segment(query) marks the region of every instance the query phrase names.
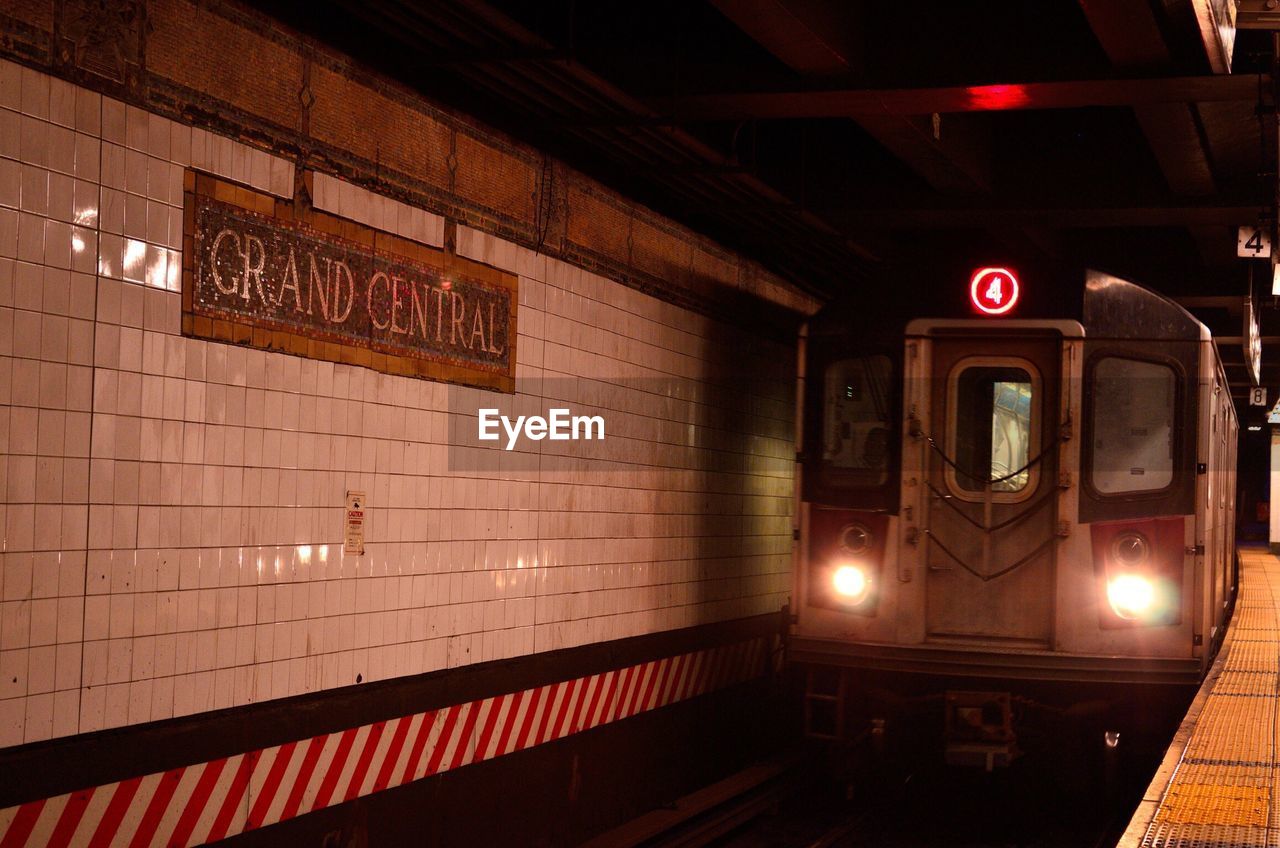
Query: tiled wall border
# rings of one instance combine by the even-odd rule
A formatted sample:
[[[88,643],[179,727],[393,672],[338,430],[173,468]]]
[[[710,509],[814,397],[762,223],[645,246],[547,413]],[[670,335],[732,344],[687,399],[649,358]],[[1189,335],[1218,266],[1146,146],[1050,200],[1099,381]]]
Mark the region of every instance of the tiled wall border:
[[[371,228],[403,237],[433,247],[444,248],[445,219],[441,216],[366,189],[322,172],[312,174],[312,201],[314,208],[365,224]]]

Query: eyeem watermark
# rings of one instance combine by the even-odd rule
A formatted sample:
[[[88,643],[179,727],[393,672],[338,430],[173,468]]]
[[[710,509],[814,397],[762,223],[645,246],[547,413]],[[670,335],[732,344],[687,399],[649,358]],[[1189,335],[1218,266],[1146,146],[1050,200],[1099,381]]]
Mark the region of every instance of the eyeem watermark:
[[[500,413],[497,408],[480,408],[478,412],[478,439],[484,441],[500,441],[499,426],[507,435],[506,451],[512,450],[521,435],[530,440],[539,441],[545,438],[553,440],[605,439],[605,424],[603,416],[571,416],[569,408],[554,408],[549,410],[549,417],[537,416],[517,416],[514,420]]]

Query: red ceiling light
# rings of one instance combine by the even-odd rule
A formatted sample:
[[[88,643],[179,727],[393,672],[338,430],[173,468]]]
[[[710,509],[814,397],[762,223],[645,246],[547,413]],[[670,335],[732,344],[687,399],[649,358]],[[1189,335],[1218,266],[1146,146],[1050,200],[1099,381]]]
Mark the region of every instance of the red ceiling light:
[[[983,267],[974,272],[970,286],[970,297],[974,308],[987,315],[1003,315],[1009,313],[1019,300],[1020,292],[1019,282],[1015,274],[1009,269],[1000,267]]]

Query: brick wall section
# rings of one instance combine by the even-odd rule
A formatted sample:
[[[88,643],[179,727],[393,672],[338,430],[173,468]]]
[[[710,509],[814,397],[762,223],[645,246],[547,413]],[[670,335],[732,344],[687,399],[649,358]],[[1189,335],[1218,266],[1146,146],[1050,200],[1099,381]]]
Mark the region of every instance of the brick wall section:
[[[329,67],[313,65],[311,82],[316,101],[311,113],[312,134],[316,140],[425,182],[438,189],[447,189],[451,180],[446,159],[450,150],[451,128],[442,121],[368,88]]]
[[[693,248],[692,266],[693,272],[697,278],[713,280],[733,279],[736,272],[735,265],[722,256],[712,253],[696,245]]]
[[[302,58],[297,52],[241,27],[231,26],[213,12],[199,5],[173,2],[147,3],[148,19],[153,27],[147,37],[146,63],[150,72],[165,79],[243,107],[249,106],[254,114],[293,130],[300,129],[301,106],[298,94],[302,86]]]
[[[467,133],[458,133],[456,142],[458,166],[455,189],[460,196],[466,197],[488,210],[499,210],[529,226],[535,226],[535,200],[538,189],[539,174],[533,163],[486,143],[480,138]]]
[[[54,17],[54,6],[47,0],[12,0],[6,3],[8,14],[32,26],[47,32],[52,32]]]
[[[631,258],[634,265],[642,271],[660,277],[677,279],[689,276],[692,265],[692,245],[679,242],[649,221],[637,220],[633,224]],[[690,278],[689,283],[696,282]]]
[[[574,186],[568,190],[569,210],[565,239],[569,243],[600,254],[629,256],[628,241],[631,229],[631,217],[625,208],[607,203],[593,192]]]
[[[780,278],[704,238],[610,192],[559,162],[544,170],[539,152],[432,104],[409,90],[353,66],[349,60],[283,27],[246,6],[226,1],[147,0],[144,55],[129,57],[139,71],[122,84],[83,72],[51,54],[53,22],[68,0],[18,0],[0,9],[0,23],[12,36],[0,45],[0,53],[184,122],[212,129],[294,158],[305,156],[305,167],[330,172],[477,229],[559,257],[653,295],[723,318],[748,317],[741,303],[755,302],[769,325],[786,327],[780,316],[812,313],[819,303]]]

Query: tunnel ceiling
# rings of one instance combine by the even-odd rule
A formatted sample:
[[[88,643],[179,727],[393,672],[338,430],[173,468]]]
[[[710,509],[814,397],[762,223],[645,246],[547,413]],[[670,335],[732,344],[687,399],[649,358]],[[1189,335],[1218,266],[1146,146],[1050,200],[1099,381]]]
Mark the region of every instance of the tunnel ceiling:
[[[273,1],[261,4],[272,15],[434,98],[532,143],[654,209],[745,253],[823,299],[856,290],[877,264],[943,245],[990,245],[1013,256],[1103,265],[1185,301],[1219,336],[1241,336],[1241,303],[1252,270],[1265,294],[1269,268],[1235,256],[1236,226],[1271,219],[1275,202],[1276,141],[1270,32],[1238,30],[1229,74],[1196,16],[1211,0],[994,0],[978,3],[878,3],[831,0],[648,0],[642,3],[563,0],[323,0],[303,5]],[[1264,385],[1280,386],[1280,319],[1264,297]],[[1237,342],[1221,345],[1235,393],[1242,396],[1248,383]]]

